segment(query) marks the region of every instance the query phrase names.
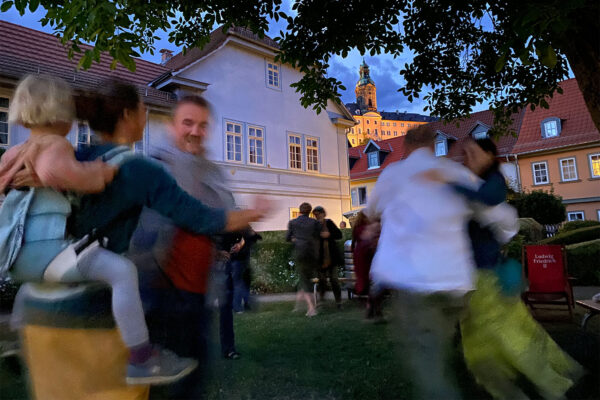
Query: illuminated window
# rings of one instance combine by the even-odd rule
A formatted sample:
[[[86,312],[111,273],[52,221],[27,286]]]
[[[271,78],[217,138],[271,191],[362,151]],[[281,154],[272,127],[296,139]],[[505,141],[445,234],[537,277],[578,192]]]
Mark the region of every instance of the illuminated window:
[[[242,125],[237,123],[230,122],[226,122],[226,157],[227,161],[238,162],[242,162]]]
[[[600,153],[595,153],[597,154],[589,154],[590,173],[592,178],[600,178]]]

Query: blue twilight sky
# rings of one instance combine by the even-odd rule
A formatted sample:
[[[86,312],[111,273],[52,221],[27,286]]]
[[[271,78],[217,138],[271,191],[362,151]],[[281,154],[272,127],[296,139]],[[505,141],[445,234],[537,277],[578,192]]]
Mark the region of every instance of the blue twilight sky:
[[[371,76],[377,87],[378,110],[392,111],[396,110],[424,114],[423,109],[426,103],[419,99],[415,99],[412,104],[397,90],[404,84],[404,80],[399,74],[400,67],[411,60],[411,54],[408,52],[395,59],[390,55],[384,54],[372,57],[367,54],[363,57],[370,67]],[[330,62],[329,75],[340,80],[347,89],[342,94],[342,101],[346,103],[355,101],[354,88],[359,76],[358,72],[362,57],[357,50],[352,50],[347,57],[334,56]],[[34,13],[28,12],[21,17],[14,7],[7,12],[0,14],[0,19],[34,29],[50,33],[54,31],[48,26],[42,27],[39,21],[45,14],[44,10],[40,8]],[[153,55],[147,53],[142,55],[143,59],[154,62],[160,62],[160,55],[158,51],[163,48],[172,50],[176,53],[181,50],[168,41],[168,33],[159,31],[156,35],[162,38],[155,43],[157,52]],[[280,20],[278,24],[272,21],[269,27],[268,35],[272,37],[278,36],[279,31],[285,29],[286,23]],[[292,13],[290,0],[284,0],[283,10]],[[479,111],[487,109],[487,105],[480,105],[473,111]]]

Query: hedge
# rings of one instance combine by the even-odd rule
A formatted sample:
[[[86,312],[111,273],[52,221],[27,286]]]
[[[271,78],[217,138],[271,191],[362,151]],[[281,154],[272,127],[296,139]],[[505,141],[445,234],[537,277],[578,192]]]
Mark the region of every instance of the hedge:
[[[250,263],[252,270],[252,279],[251,288],[254,292],[261,293],[276,293],[294,291],[298,281],[298,277],[294,267],[292,254],[293,248],[292,244],[285,241],[286,231],[264,231],[259,233],[263,239],[254,246],[252,251]],[[339,251],[343,253],[344,241],[351,238],[351,229],[342,229],[343,239],[337,241],[339,247]]]
[[[584,242],[600,238],[600,225],[596,225],[598,226],[593,226],[560,233],[552,237],[543,240],[538,243],[540,244],[556,244],[567,245]]]
[[[577,229],[595,226],[599,226],[600,222],[598,221],[586,220],[580,220],[578,221],[574,221],[566,222],[560,229],[558,233],[562,233],[575,230]]]
[[[600,239],[589,241],[566,246],[567,251],[568,269],[569,275],[576,278],[575,285],[580,286],[593,286],[600,285]]]

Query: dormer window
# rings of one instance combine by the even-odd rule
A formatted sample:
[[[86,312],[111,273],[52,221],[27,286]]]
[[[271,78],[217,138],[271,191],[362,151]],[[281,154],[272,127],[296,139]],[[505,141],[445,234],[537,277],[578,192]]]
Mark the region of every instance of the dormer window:
[[[547,138],[556,137],[560,135],[561,129],[561,120],[556,117],[552,117],[543,120],[541,124],[541,130],[543,138]]]
[[[368,167],[371,168],[377,168],[380,166],[379,163],[379,152],[375,151],[373,151],[368,153]]]
[[[443,156],[447,154],[447,143],[446,139],[440,139],[435,141],[435,155],[439,157],[439,156]]]
[[[476,126],[472,129],[471,134],[472,138],[475,140],[483,139],[488,138],[488,133],[489,127],[479,122],[478,122]]]

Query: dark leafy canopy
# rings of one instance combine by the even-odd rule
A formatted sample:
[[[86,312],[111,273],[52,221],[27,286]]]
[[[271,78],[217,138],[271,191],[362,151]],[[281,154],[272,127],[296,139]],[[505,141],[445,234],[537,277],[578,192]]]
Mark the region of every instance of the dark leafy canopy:
[[[85,69],[105,51],[131,70],[135,67],[133,58],[140,52],[154,52],[155,31],[168,30],[170,41],[185,48],[205,45],[214,26],[246,26],[263,36],[270,21],[284,19],[287,25],[277,38],[281,46],[280,60],[294,65],[306,75],[293,86],[302,94],[301,101],[306,108],[311,105],[318,111],[325,108],[328,99],[339,100],[339,91],[344,89],[341,82],[326,74],[332,55],[345,56],[353,49],[374,55],[384,52],[397,57],[408,50],[415,58],[399,70],[407,84],[399,90],[411,100],[426,91],[427,110],[448,120],[467,115],[478,102],[489,101],[501,126],[507,126],[508,116],[526,105],[548,107],[546,97],[558,90],[558,82],[568,77],[569,65],[574,72],[596,126],[600,126],[600,2],[596,0],[500,0],[493,2],[478,0],[300,0],[294,3],[291,16],[281,10],[282,0],[208,0],[204,1],[172,0],[84,0],[62,1],[36,0],[5,0],[0,10],[5,11],[14,5],[21,12],[41,6],[48,12],[41,22],[53,26],[65,44],[71,40],[72,50],[79,51],[80,42],[94,42],[95,50],[86,52],[80,63]]]

